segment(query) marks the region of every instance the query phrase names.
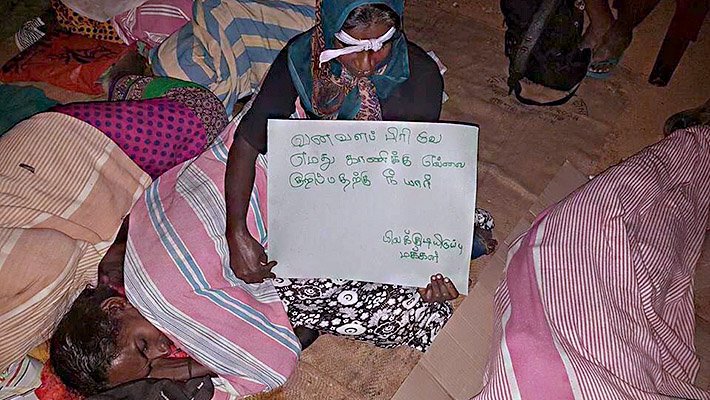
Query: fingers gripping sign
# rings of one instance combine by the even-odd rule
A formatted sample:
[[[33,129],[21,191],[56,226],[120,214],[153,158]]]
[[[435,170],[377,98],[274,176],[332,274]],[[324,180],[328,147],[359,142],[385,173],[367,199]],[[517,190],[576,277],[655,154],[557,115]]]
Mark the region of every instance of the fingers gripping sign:
[[[419,293],[423,300],[428,303],[449,301],[455,299],[459,296],[459,293],[452,281],[447,277],[445,277],[440,274],[431,275],[431,282],[424,288],[419,288]]]

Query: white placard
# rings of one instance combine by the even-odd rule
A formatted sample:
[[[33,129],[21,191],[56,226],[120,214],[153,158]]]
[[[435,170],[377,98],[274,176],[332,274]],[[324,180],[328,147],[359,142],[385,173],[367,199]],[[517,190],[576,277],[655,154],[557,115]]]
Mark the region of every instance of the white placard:
[[[277,276],[299,278],[323,277],[387,283],[409,286],[426,286],[435,272],[450,277],[462,295],[467,293],[476,191],[478,127],[443,123],[361,121],[268,120],[268,200],[269,258],[279,261],[274,271]]]

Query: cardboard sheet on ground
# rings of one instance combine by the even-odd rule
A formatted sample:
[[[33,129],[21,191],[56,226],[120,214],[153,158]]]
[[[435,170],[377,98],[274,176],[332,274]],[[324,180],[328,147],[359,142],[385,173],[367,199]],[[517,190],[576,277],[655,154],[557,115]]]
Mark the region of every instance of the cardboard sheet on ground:
[[[517,237],[527,230],[537,215],[550,205],[556,203],[587,182],[587,177],[566,161],[540,196],[497,249],[495,254],[484,259],[486,263],[469,295],[458,307],[451,318],[437,336],[433,343],[399,388],[392,400],[467,400],[478,394],[483,386],[483,378],[492,346],[494,319],[494,295],[504,272],[508,250]]]
[[[432,273],[441,273],[451,278],[460,292],[467,292],[476,190],[476,171],[478,128],[470,125],[431,123],[359,121],[268,120],[269,175],[268,184],[269,258],[279,261],[274,273],[283,277],[324,277],[378,282],[409,286],[426,286]]]

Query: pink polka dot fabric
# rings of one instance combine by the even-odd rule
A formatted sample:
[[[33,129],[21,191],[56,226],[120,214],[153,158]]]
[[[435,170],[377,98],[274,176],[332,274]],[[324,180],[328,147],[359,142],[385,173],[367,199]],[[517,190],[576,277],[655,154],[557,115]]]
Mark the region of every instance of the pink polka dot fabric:
[[[190,109],[184,105],[164,98],[133,101],[74,103],[55,107],[51,111],[67,114],[83,121],[97,128],[110,138],[142,169],[154,179],[174,166],[200,154],[206,146],[207,137],[205,128],[199,117]]]

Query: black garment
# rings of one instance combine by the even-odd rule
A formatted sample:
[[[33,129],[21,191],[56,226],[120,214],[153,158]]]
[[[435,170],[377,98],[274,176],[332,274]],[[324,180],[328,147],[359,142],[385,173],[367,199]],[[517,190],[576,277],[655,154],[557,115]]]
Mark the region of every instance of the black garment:
[[[442,102],[443,82],[437,65],[429,55],[416,44],[408,42],[408,48],[410,75],[409,79],[400,85],[384,100],[380,99],[383,120],[400,121],[417,121],[430,122],[439,120]],[[287,63],[287,45],[278,55],[267,74],[262,86],[250,109],[240,122],[235,135],[244,137],[249,144],[262,153],[266,153],[266,140],[267,118],[289,118],[295,111],[295,102],[298,95],[291,78]]]
[[[167,379],[144,379],[123,384],[96,395],[88,397],[87,400],[209,400],[213,397],[214,391],[214,387],[209,376],[205,376],[191,379],[185,382],[174,381]]]

